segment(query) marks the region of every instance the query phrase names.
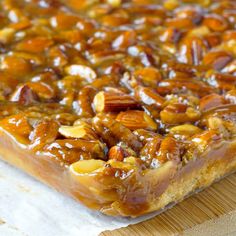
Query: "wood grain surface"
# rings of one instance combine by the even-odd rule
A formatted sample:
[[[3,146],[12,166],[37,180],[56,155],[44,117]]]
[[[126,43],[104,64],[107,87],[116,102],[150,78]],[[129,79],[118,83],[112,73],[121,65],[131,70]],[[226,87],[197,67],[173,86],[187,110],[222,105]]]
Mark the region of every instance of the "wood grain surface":
[[[156,217],[141,223],[113,231],[108,231],[104,232],[99,236],[124,236],[128,235],[132,236],[141,235],[149,236],[153,235],[158,236],[180,235],[195,236],[218,236],[225,235],[236,236],[236,173],[231,175],[203,191],[190,197],[172,208]]]

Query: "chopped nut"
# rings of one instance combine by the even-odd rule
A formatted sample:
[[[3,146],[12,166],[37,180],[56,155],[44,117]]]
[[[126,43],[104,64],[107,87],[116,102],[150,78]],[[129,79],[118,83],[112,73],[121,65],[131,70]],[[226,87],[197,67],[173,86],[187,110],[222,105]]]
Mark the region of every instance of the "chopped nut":
[[[177,142],[174,138],[170,137],[167,137],[162,140],[157,156],[155,158],[161,163],[163,163],[169,160],[174,160],[180,162],[180,148]]]
[[[121,147],[117,146],[112,146],[114,147],[110,148],[108,155],[109,155],[109,159],[113,159],[119,161],[123,161],[124,159],[124,151]]]
[[[209,94],[211,95],[204,96],[204,97],[200,99],[200,102],[199,106],[201,111],[206,111],[214,107],[215,107],[226,104],[226,101],[223,96],[221,96],[217,94]]]
[[[203,18],[203,13],[204,13],[202,9],[201,8],[196,6],[197,7],[190,5],[185,5],[187,6],[183,6],[176,9],[174,13],[175,13],[175,16],[179,18],[184,18],[191,19],[195,24],[199,24]]]
[[[182,104],[170,104],[161,111],[160,115],[162,122],[166,123],[167,124],[182,124],[186,122],[193,122],[199,119],[200,117],[200,112],[191,107],[187,107],[186,105]]]
[[[84,175],[85,174],[90,174],[98,170],[104,166],[105,164],[105,162],[101,160],[82,160],[74,163],[70,166],[70,170],[74,173],[79,175],[80,174]]]
[[[192,20],[188,18],[180,18],[177,17],[173,18],[168,18],[165,23],[166,26],[169,27],[173,27],[181,30],[182,29],[190,29],[194,27],[194,24]]]
[[[131,96],[121,93],[106,92],[100,91],[102,92],[97,93],[95,97],[93,102],[96,112],[117,112],[129,109],[135,109],[139,108],[139,105],[137,101]]]
[[[210,117],[208,120],[208,125],[210,129],[215,131],[220,130],[222,131],[223,125],[223,120],[218,117]],[[221,133],[220,131],[219,133]]]
[[[142,145],[139,141],[137,137],[127,128],[120,123],[107,116],[101,115],[99,115],[92,119],[92,124],[97,133],[101,136],[104,141],[110,145],[108,146],[114,146],[121,141],[130,146],[133,150],[137,152],[141,149]]]
[[[56,140],[52,142],[44,147],[44,151],[52,152],[56,151],[57,152],[61,150],[69,150],[77,152],[82,152],[89,153],[91,154],[91,158],[96,159],[101,159],[105,160],[106,159],[106,155],[105,155],[107,150],[105,145],[99,141],[97,140],[93,140],[73,139],[64,139],[62,140]],[[68,160],[70,163],[71,158],[68,154]],[[63,151],[62,153],[62,159],[63,157]]]
[[[187,78],[183,78],[179,79],[175,78],[177,79],[162,80],[159,84],[157,88],[157,91],[161,96],[173,93],[186,93],[186,91],[191,91],[191,93],[200,97],[207,95],[210,93],[212,93],[214,91],[213,87],[211,87],[205,83],[201,81]]]
[[[82,117],[86,118],[90,118],[94,116],[94,112],[92,106],[92,104],[93,98],[97,90],[90,86],[85,86],[79,91],[78,100],[75,104],[74,102],[74,108],[79,116]]]
[[[206,65],[213,67],[216,70],[220,70],[224,68],[228,63],[232,61],[232,59],[233,59],[231,54],[227,52],[223,51],[214,51],[207,53],[204,57],[202,62],[205,66]]]
[[[39,81],[37,82],[29,82],[25,84],[32,90],[32,91],[36,93],[39,98],[44,99],[50,99],[54,98],[56,93],[55,88],[54,86],[45,82]]]
[[[138,111],[134,110],[132,111],[131,110],[124,112],[120,112],[117,117],[116,120],[120,122],[125,126],[131,130],[142,129],[155,130],[159,127],[158,126],[151,117],[144,112],[142,111]]]
[[[202,132],[202,129],[201,129],[196,126],[189,124],[186,124],[182,125],[176,126],[170,129],[170,133],[175,134],[187,136],[192,136],[194,135]]]
[[[228,91],[226,95],[225,94],[225,99],[231,103],[234,104],[236,104],[236,89],[234,89],[229,91]]]
[[[186,36],[191,37],[195,36],[194,37],[204,36],[208,36],[210,33],[210,31],[208,27],[206,26],[201,26],[196,28],[195,28],[189,31],[188,35]]]
[[[158,154],[158,150],[159,150],[162,139],[159,137],[156,137],[152,138],[149,142],[148,141],[142,149],[140,153],[140,155],[141,157],[147,159],[145,160],[155,158]]]
[[[178,7],[180,3],[179,2],[178,0],[166,0],[164,3],[164,7],[168,10],[173,10]]]
[[[29,104],[37,102],[38,100],[37,94],[31,90],[29,86],[25,85],[21,85],[11,96],[10,101],[17,102],[22,105],[29,105]]]
[[[145,144],[153,139],[153,138],[158,137],[160,138],[160,135],[158,133],[151,131],[143,129],[138,129],[133,132],[136,136],[138,136],[139,141],[143,142]]]
[[[18,77],[26,76],[27,74],[31,73],[32,69],[32,67],[29,61],[19,57],[13,56],[6,56],[2,58],[0,66],[0,69],[7,72],[9,74]]]
[[[220,137],[215,131],[211,130],[209,131],[205,131],[199,134],[197,134],[192,137],[192,141],[195,146],[193,147],[196,148],[201,152],[204,152],[206,149],[210,144],[213,140],[216,141],[217,141],[221,138]]]
[[[168,27],[167,29],[163,29],[160,34],[159,38],[162,42],[177,43],[179,40],[181,36],[181,31],[173,27]]]
[[[15,33],[15,30],[11,28],[4,28],[0,30],[0,43],[1,43],[5,44],[10,42],[13,38]]]
[[[16,136],[17,135],[24,138],[28,141],[30,133],[32,130],[32,128],[27,119],[26,115],[20,113],[18,114],[11,115],[5,118],[0,121],[0,126],[9,132]]]
[[[64,30],[69,29],[73,26],[75,26],[79,19],[77,16],[69,14],[64,13],[60,13],[55,16],[53,16],[50,20],[51,26],[58,29]],[[73,0],[69,0],[71,1]],[[79,5],[78,3],[77,5]]]
[[[60,134],[68,138],[79,138],[87,140],[92,140],[97,139],[97,135],[96,134],[92,129],[92,127],[88,127],[90,126],[83,124],[85,125],[68,126],[61,126],[58,131],[59,131]]]
[[[214,14],[210,14],[206,16],[205,16],[203,21],[203,25],[205,25],[209,28],[214,31],[218,31],[220,32],[226,30],[228,28],[228,24],[225,18],[219,15]]]
[[[71,65],[67,67],[66,68],[65,70],[68,75],[76,76],[80,76],[80,77],[85,79],[89,82],[91,83],[91,82],[97,78],[97,76],[94,70],[91,68],[87,66],[81,65]]]
[[[58,133],[59,125],[56,121],[50,120],[43,120],[39,122],[31,133],[29,139],[30,137],[31,142],[31,146],[30,148],[37,150],[41,148],[45,145],[54,141],[57,137]]]
[[[197,37],[187,37],[181,42],[180,51],[180,56],[179,61],[181,61],[181,62],[193,65],[199,65],[201,62],[204,55],[207,51],[208,50],[207,43],[204,39]]]
[[[142,84],[146,86],[155,87],[159,84],[158,83],[162,78],[162,76],[160,72],[156,69],[152,67],[146,67],[146,68],[135,70],[137,71],[134,71],[133,75],[139,82],[140,80]]]
[[[54,43],[53,42],[52,40],[45,37],[35,37],[37,38],[32,38],[24,40],[18,43],[16,47],[18,49],[16,50],[23,51],[33,53],[39,53],[45,50],[50,46]]]
[[[144,87],[139,86],[135,88],[135,95],[136,99],[146,105],[151,105],[157,108],[161,108],[165,101],[166,100],[153,90],[149,88],[145,87]]]
[[[114,40],[112,44],[112,47],[116,49],[125,49],[132,45],[136,42],[136,32],[134,31],[126,31],[123,33]]]
[[[106,0],[108,4],[109,4],[114,7],[119,7],[121,5],[122,1],[123,0]]]

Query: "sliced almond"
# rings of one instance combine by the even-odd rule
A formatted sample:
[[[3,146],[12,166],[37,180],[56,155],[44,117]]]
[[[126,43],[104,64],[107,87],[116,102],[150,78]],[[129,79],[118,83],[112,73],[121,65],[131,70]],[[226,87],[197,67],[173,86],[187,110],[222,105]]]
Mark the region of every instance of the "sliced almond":
[[[196,126],[189,124],[185,124],[177,126],[176,126],[170,129],[170,133],[174,134],[183,135],[192,136],[201,132],[202,132],[202,130]]]
[[[82,160],[75,163],[70,166],[71,171],[76,174],[88,174],[93,172],[103,167],[105,163],[104,161],[100,160]]]
[[[87,126],[83,125],[78,125],[74,126],[61,126],[59,129],[59,133],[67,138],[79,138],[88,140],[92,140],[97,138],[97,137],[95,133],[92,129]]]

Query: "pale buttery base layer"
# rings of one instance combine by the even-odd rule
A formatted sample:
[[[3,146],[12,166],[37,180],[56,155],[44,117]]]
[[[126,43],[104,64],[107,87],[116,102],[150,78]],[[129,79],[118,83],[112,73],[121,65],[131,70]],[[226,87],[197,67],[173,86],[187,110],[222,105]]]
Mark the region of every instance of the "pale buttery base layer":
[[[161,211],[174,203],[179,202],[192,193],[205,188],[226,175],[236,171],[236,139],[216,145],[212,144],[205,153],[191,161],[187,165],[183,166],[171,161],[168,162],[158,169],[148,170],[145,174],[135,173],[130,177],[113,183],[114,178],[104,175],[104,169],[96,173],[85,175],[78,175],[65,166],[61,166],[53,160],[42,155],[36,155],[27,150],[23,145],[20,146],[13,137],[3,131],[0,131],[0,155],[3,160],[23,170],[43,182],[53,187],[57,190],[71,196],[90,208],[100,211],[108,215],[118,216],[127,216],[136,217],[154,211]]]

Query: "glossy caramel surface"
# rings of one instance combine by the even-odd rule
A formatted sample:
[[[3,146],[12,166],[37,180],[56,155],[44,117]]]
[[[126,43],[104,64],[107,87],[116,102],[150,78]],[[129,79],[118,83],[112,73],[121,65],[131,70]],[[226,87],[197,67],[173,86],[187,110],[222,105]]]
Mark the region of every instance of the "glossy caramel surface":
[[[215,0],[192,1],[188,0],[79,0],[1,0],[0,5],[0,131],[7,135],[30,155],[46,158],[45,165],[80,176],[80,182],[88,183],[88,176],[100,173],[96,178],[97,188],[104,188],[98,198],[107,207],[109,203],[122,197],[127,199],[122,205],[140,202],[142,206],[136,211],[131,209],[127,214],[142,214],[148,208],[147,191],[138,192],[139,200],[119,193],[132,185],[138,188],[138,180],[151,171],[160,171],[171,163],[177,168],[184,168],[200,158],[212,147],[216,148],[225,143],[230,143],[236,136],[236,3],[232,0],[219,1]],[[171,170],[169,174],[162,174],[163,182],[170,179]],[[92,200],[96,202],[96,192]],[[104,200],[109,194],[108,203]],[[91,192],[85,194],[88,199]]]

